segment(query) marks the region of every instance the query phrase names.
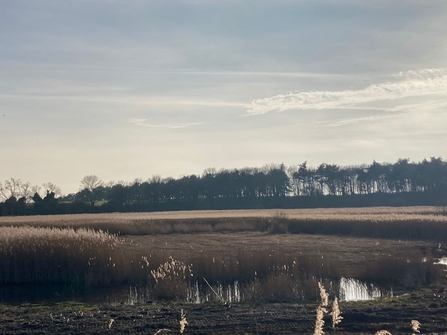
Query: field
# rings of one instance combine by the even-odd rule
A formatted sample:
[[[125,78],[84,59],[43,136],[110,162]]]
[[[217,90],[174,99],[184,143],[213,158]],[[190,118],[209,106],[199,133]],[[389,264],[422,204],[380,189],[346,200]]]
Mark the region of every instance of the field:
[[[444,265],[433,264],[447,255],[443,245],[447,240],[447,219],[430,207],[361,209],[221,211],[48,216],[0,218],[0,333],[19,334],[89,333],[94,334],[148,334],[179,333],[182,309],[187,322],[184,334],[310,334],[314,332],[316,310],[320,302],[319,282],[328,291],[330,304],[338,296],[343,320],[335,329],[330,328],[331,318],[326,314],[324,331],[342,334],[373,333],[384,328],[394,334],[412,333],[410,321],[416,319],[421,323],[421,333],[443,332],[447,330],[447,306]],[[347,301],[354,292],[343,292],[342,278],[356,278],[354,289],[380,290],[384,297],[369,301]]]

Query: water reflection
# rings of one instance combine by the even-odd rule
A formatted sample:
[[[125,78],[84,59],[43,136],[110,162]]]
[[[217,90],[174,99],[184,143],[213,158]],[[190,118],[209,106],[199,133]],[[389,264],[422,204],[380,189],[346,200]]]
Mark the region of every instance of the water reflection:
[[[434,263],[436,264],[447,265],[447,257],[443,257],[439,259],[438,262]]]
[[[362,283],[361,281],[351,278],[343,278],[340,280],[340,284],[339,295],[340,301],[353,301],[372,300],[383,296],[382,291],[378,288],[371,284]]]
[[[209,302],[221,301],[226,303],[239,302],[244,301],[245,297],[241,294],[241,290],[238,280],[232,284],[224,285],[220,283],[212,287],[201,287],[197,281],[188,288],[188,292],[186,302],[198,304]],[[339,290],[338,294],[340,301],[360,301],[377,299],[385,295],[389,296],[393,295],[392,290],[386,293],[382,290],[372,284],[365,283],[353,278],[342,278],[339,283]],[[132,287],[129,294],[124,302],[131,305],[144,303],[150,300],[150,290],[138,290]]]
[[[0,287],[0,299],[5,302],[11,302],[15,303],[26,302],[59,301],[76,300],[103,305],[133,305],[150,303],[155,300],[153,288],[149,286],[128,286],[120,288],[113,288],[98,290],[84,290],[80,291],[61,286],[60,287],[52,286],[36,286],[32,285],[26,286],[21,285],[17,286]],[[201,282],[197,281],[190,283],[185,296],[182,300],[189,303],[199,304],[209,302],[222,302],[230,304],[232,303],[250,300],[254,297],[262,298],[257,291],[254,283],[242,287],[238,281],[224,284],[220,283],[208,286]],[[339,296],[340,301],[348,301],[371,300],[384,296],[384,291],[374,285],[362,282],[352,278],[341,278],[338,287],[338,295],[336,289],[334,294]],[[307,297],[305,291],[300,289],[300,285],[297,283],[297,290],[294,295],[296,299],[313,299],[312,292],[306,292],[311,295]]]
[[[235,281],[231,284],[224,285],[220,283],[207,289],[206,287],[200,288],[198,280],[188,287],[186,302],[198,304],[209,302],[221,301],[225,303],[241,302],[241,294],[239,282]],[[130,288],[126,296],[114,294],[114,295],[107,299],[108,303],[113,305],[120,304],[133,305],[151,302],[152,298],[151,290],[149,288],[139,287],[130,287]]]

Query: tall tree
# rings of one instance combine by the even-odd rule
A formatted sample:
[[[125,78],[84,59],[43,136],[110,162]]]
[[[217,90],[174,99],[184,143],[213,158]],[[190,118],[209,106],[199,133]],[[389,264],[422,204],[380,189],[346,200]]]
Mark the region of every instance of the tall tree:
[[[95,175],[86,175],[81,181],[81,190],[84,189],[88,189],[91,193],[96,187],[103,186],[103,182]]]
[[[288,194],[289,190],[289,178],[285,170],[285,166],[286,165],[282,164],[278,167],[271,167],[267,174],[269,195],[276,197],[284,197]]]
[[[103,185],[105,184],[95,175],[86,175],[81,181],[81,191],[78,193],[77,198],[82,201],[86,200],[91,203],[92,208],[96,202],[104,198],[104,189]]]

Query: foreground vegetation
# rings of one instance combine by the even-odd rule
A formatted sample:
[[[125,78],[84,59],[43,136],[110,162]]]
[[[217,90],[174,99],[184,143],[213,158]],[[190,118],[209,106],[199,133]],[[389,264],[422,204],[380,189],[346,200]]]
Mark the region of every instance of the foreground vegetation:
[[[37,217],[17,218],[2,220],[0,230],[0,289],[8,287],[9,295],[14,296],[14,287],[26,285],[41,285],[48,288],[47,295],[61,294],[61,288],[55,289],[53,285],[65,286],[75,295],[87,290],[107,288],[121,289],[128,295],[129,287],[133,287],[133,295],[139,299],[160,299],[188,301],[204,300],[207,295],[219,300],[236,300],[293,301],[315,297],[317,282],[324,281],[337,283],[342,277],[363,280],[385,287],[413,288],[430,284],[439,276],[439,266],[433,265],[435,258],[443,256],[439,243],[447,239],[447,228],[445,217],[432,215],[427,208],[415,208],[412,215],[409,209],[398,214],[384,214],[388,209],[364,210],[364,214],[351,210],[345,213],[309,212],[269,212],[249,212],[209,213],[189,213],[190,217],[203,216],[195,219],[170,217],[167,213],[155,214],[151,217],[143,214],[126,215]],[[434,242],[408,242],[422,237],[431,238]],[[353,249],[346,249],[345,243],[353,243]]]
[[[410,333],[410,320],[420,320],[424,332],[437,332],[446,329],[445,276],[442,265],[435,264],[438,259],[447,255],[444,249],[447,233],[446,218],[431,207],[392,208],[328,210],[295,210],[151,213],[14,217],[0,218],[0,301],[14,305],[0,305],[0,330],[9,334],[29,333],[50,334],[63,332],[67,334],[138,333],[145,334],[182,333],[207,334],[283,334],[335,332],[340,334],[371,333],[386,329],[393,334]],[[343,299],[341,292],[341,278],[357,278],[359,285],[374,284],[384,295],[410,293],[398,298],[385,298],[365,303],[340,301],[341,321],[331,330],[331,314],[334,308],[318,303],[322,286],[328,291],[332,305],[336,297]]]
[[[229,211],[192,211],[148,213],[125,213],[70,215],[16,217],[0,217],[0,226],[22,226],[70,228],[78,229],[83,228],[106,231],[114,235],[145,235],[217,232],[231,232],[254,231],[272,233],[315,234],[330,235],[336,235],[377,238],[392,238],[410,240],[432,240],[438,242],[447,241],[447,216],[439,215],[438,209],[434,207],[405,207],[401,208],[381,207],[373,208],[317,209],[297,210],[251,210]]]
[[[109,305],[66,301],[57,303],[8,305],[0,304],[0,331],[6,334],[81,334],[180,334],[181,310],[187,322],[184,334],[206,335],[210,334],[221,335],[246,334],[254,335],[293,334],[315,334],[316,312],[320,304],[318,296],[313,302],[272,304],[245,303],[226,305],[219,303],[196,304],[175,303],[141,304],[132,306],[126,305]],[[447,328],[446,318],[447,312],[446,302],[447,297],[441,286],[431,286],[400,297],[378,299],[374,301],[358,302],[339,302],[342,320],[332,328],[332,317],[327,314],[322,315],[324,323],[322,330],[327,334],[375,334],[381,330],[386,330],[394,335],[418,333],[412,327],[411,320],[418,320],[421,334],[443,334]],[[329,306],[333,307],[333,295],[329,297]]]

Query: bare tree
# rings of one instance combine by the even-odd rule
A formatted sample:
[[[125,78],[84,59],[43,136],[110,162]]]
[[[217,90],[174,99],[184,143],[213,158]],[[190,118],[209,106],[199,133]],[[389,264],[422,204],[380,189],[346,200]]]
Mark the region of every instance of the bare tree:
[[[203,171],[202,176],[203,177],[209,175],[214,176],[218,173],[217,172],[216,168],[207,168]]]
[[[10,178],[10,179],[5,181],[3,186],[0,183],[0,197],[2,197],[4,201],[5,200],[14,197],[14,198],[18,198],[21,194],[21,187],[22,183],[20,179]]]
[[[6,200],[4,193],[4,187],[2,183],[0,181],[0,202],[4,202],[2,201]]]
[[[105,192],[104,183],[95,175],[89,175],[84,177],[81,181],[81,190],[78,194],[78,198],[88,200],[93,208],[96,202],[104,198]]]
[[[135,185],[141,185],[143,183],[143,179],[141,178],[135,178],[133,182],[130,184]]]
[[[46,193],[54,193],[56,197],[58,197],[62,195],[61,189],[57,186],[54,184],[50,182],[49,182],[42,184],[43,188],[48,192]]]
[[[96,188],[100,186],[103,186],[104,183],[95,175],[87,175],[89,176],[85,176],[81,181],[81,190],[87,189],[88,190],[91,192]]]
[[[116,181],[110,181],[106,183],[105,182],[104,187],[108,188],[112,188],[113,186],[117,184],[117,183],[114,182]]]
[[[158,184],[160,184],[162,182],[162,178],[161,176],[157,174],[158,175],[154,175],[150,178],[148,180],[149,183]]]
[[[13,178],[9,178],[11,179],[5,181],[4,184],[0,183],[0,202],[12,198],[16,198],[17,200],[20,198],[24,198],[25,201],[28,202],[32,201],[32,196],[37,192],[39,192],[40,188],[39,186],[33,185],[29,182],[23,182],[19,179]]]
[[[21,188],[20,192],[22,197],[24,197],[26,202],[31,202],[33,194],[34,186],[32,186],[30,182],[26,182],[21,184]]]
[[[35,185],[33,186],[32,187],[32,194],[39,193],[40,195],[41,190],[41,186]]]
[[[7,195],[6,191],[7,192],[4,187],[2,183],[0,181],[0,202],[2,202],[6,200],[7,198],[6,193]]]

